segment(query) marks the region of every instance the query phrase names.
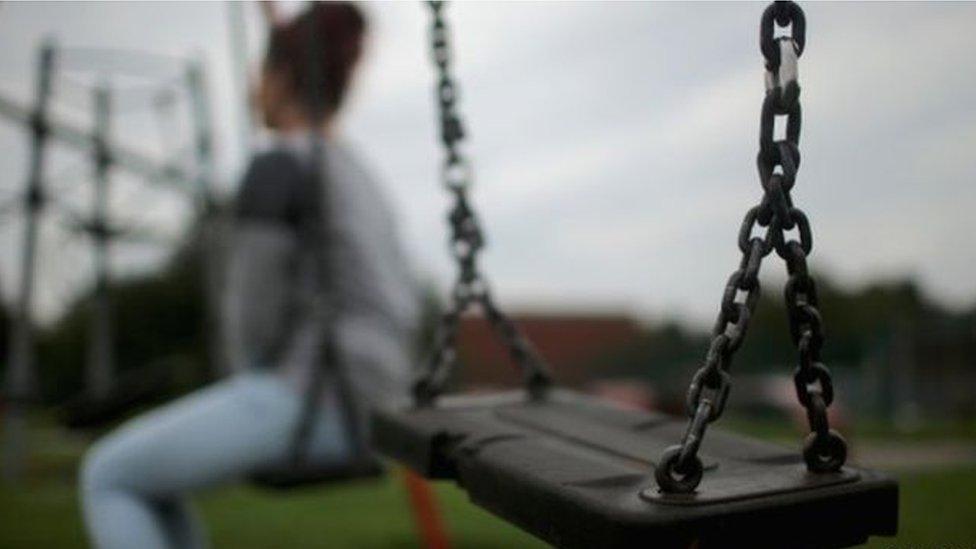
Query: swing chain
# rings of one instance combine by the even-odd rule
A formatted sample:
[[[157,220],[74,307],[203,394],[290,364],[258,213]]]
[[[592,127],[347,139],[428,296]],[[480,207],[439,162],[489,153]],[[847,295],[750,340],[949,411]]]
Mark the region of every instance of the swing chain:
[[[451,294],[451,307],[441,316],[427,370],[414,385],[414,398],[418,406],[430,406],[442,390],[449,375],[458,361],[457,340],[460,317],[473,305],[480,306],[492,328],[504,342],[512,359],[523,372],[530,395],[538,398],[551,383],[547,368],[541,357],[506,314],[497,306],[478,267],[478,255],[485,243],[483,232],[467,194],[472,176],[469,163],[458,147],[465,135],[463,123],[456,109],[457,89],[450,66],[451,58],[448,27],[442,13],[444,2],[431,0],[428,4],[432,17],[431,36],[432,52],[438,75],[436,89],[440,120],[440,138],[446,154],[441,174],[443,183],[455,201],[448,217],[451,229],[450,249],[459,270]]]
[[[807,216],[793,205],[791,194],[800,162],[799,142],[801,123],[797,62],[805,46],[805,17],[801,8],[792,1],[777,1],[766,8],[761,19],[760,48],[766,62],[765,93],[760,118],[760,147],[757,164],[763,195],[761,202],[747,212],[739,231],[738,246],[743,255],[739,267],[728,279],[704,365],[694,374],[685,403],[691,420],[680,445],[670,447],[661,456],[655,474],[660,489],[665,492],[686,493],[694,491],[701,481],[703,466],[697,454],[709,423],[719,418],[724,410],[731,386],[729,371],[733,355],[741,345],[760,295],[759,272],[763,259],[774,250],[785,260],[789,277],[784,289],[791,338],[798,350],[799,364],[793,375],[799,402],[805,407],[812,432],[804,442],[804,458],[811,472],[837,471],[846,460],[846,444],[841,436],[830,429],[826,410],[834,398],[830,373],[819,359],[824,336],[815,282],[808,272],[806,258],[812,249],[812,233]],[[775,140],[775,116],[786,116],[785,139]],[[774,38],[774,25],[791,28],[791,36]],[[797,230],[798,239],[788,239],[783,232]],[[766,230],[762,237],[753,235],[756,225]]]

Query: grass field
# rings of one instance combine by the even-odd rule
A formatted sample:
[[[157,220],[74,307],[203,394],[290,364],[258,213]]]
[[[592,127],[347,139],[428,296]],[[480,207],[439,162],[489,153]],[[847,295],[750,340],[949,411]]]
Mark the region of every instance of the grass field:
[[[216,548],[328,547],[333,548],[410,548],[419,546],[402,487],[396,477],[329,488],[302,490],[281,495],[246,487],[226,488],[199,498],[199,503]],[[35,442],[47,450],[33,460],[30,477],[20,488],[0,486],[0,548],[68,548],[85,546],[71,472],[85,442],[43,433],[35,435]],[[935,470],[897,473],[901,486],[901,529],[898,538],[876,538],[868,547],[887,548],[976,548],[976,463]],[[455,548],[544,547],[539,542],[469,503],[462,491],[447,483],[435,487]]]

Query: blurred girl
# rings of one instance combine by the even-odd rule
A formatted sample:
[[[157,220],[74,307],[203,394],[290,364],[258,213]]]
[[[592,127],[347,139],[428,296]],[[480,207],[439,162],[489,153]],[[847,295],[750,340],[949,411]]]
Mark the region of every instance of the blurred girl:
[[[265,124],[274,134],[273,146],[254,158],[243,180],[236,208],[235,243],[227,274],[225,309],[234,376],[135,419],[100,441],[85,458],[81,479],[84,519],[94,546],[105,548],[204,547],[207,540],[189,505],[188,495],[199,489],[236,480],[289,459],[291,441],[314,370],[319,368],[325,317],[329,318],[341,366],[347,373],[360,411],[406,398],[409,374],[409,351],[417,315],[417,295],[396,238],[391,212],[377,185],[362,164],[338,139],[335,123],[363,48],[366,22],[358,7],[343,3],[314,3],[306,12],[272,30],[255,99]],[[323,462],[348,460],[352,454],[333,380],[327,378],[309,447],[310,458]],[[315,256],[323,240],[308,239],[302,225],[315,218],[328,238],[329,276],[320,276]],[[310,211],[321,203],[311,198],[327,191],[327,211]],[[330,294],[328,314],[322,314],[322,293]],[[309,104],[309,97],[319,97],[320,105]]]

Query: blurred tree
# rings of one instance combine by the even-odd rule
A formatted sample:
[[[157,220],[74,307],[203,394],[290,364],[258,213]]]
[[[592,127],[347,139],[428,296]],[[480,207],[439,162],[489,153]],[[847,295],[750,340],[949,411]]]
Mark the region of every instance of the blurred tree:
[[[827,340],[822,359],[836,373],[857,379],[859,386],[846,393],[852,397],[871,397],[873,402],[864,404],[889,417],[907,400],[935,414],[944,412],[959,416],[973,413],[972,400],[959,396],[950,402],[946,395],[952,392],[963,394],[976,379],[976,364],[971,357],[976,356],[976,307],[960,313],[947,310],[928,299],[912,279],[878,282],[857,290],[843,290],[827,277],[818,276],[821,311],[824,316]],[[652,383],[670,404],[679,401],[692,374],[700,366],[708,345],[708,333],[704,330],[667,322],[648,328],[640,339],[589,367],[595,377],[623,377],[644,379]],[[764,293],[751,322],[748,335],[732,364],[732,375],[774,373],[790,376],[795,366],[796,352],[790,340],[782,291],[782,279],[764,280]],[[954,406],[953,412],[939,409]]]
[[[173,389],[192,387],[204,381],[208,370],[204,328],[200,256],[196,244],[195,231],[191,231],[190,236],[160,271],[141,276],[121,278],[113,282],[112,293],[118,380],[148,381],[163,378],[177,383]],[[64,316],[53,325],[40,331],[38,338],[38,362],[42,398],[49,403],[58,402],[81,393],[89,332],[89,308],[93,303],[89,293],[81,297],[70,306]]]
[[[9,318],[5,304],[0,301],[0,360],[6,361],[8,354],[8,339],[10,327],[9,324]],[[0,368],[1,372],[5,368]]]

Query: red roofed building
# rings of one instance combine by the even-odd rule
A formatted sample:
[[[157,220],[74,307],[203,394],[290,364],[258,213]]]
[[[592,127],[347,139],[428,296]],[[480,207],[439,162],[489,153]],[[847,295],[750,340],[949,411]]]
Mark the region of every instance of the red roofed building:
[[[521,331],[535,346],[550,365],[557,380],[564,386],[579,387],[607,373],[599,360],[635,343],[641,335],[641,326],[631,318],[621,315],[552,314],[515,314],[512,318]],[[465,387],[489,386],[515,387],[520,383],[521,378],[502,343],[483,317],[465,317],[462,321],[459,335],[461,366],[458,378]]]

